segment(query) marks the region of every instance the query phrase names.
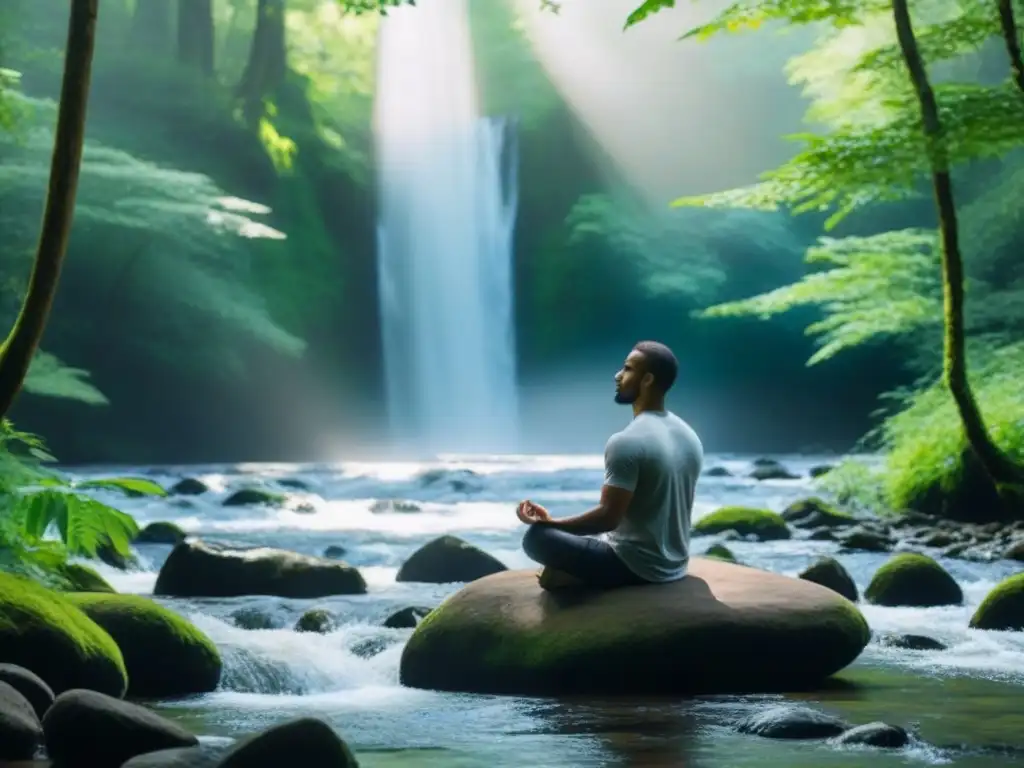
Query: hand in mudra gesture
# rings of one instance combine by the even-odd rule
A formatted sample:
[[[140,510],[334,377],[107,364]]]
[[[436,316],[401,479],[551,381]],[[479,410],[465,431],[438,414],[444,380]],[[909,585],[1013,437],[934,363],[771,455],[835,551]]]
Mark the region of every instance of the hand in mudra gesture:
[[[540,522],[550,522],[552,519],[547,510],[542,506],[528,500],[520,502],[517,508],[517,515],[520,521],[528,525]]]

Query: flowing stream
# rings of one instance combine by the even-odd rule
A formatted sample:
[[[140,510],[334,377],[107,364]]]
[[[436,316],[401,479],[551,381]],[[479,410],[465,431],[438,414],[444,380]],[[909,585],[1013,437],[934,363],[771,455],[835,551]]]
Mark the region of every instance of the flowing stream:
[[[428,0],[415,6],[390,9],[380,31],[375,123],[380,207],[378,230],[378,268],[387,400],[396,444],[407,449],[435,451],[516,451],[518,422],[513,316],[512,246],[518,198],[514,123],[508,119],[481,117],[477,99],[466,0]]]
[[[348,463],[340,465],[246,465],[162,468],[104,468],[104,474],[146,473],[168,486],[183,476],[202,478],[213,490],[197,498],[111,499],[145,522],[168,519],[209,540],[274,546],[317,555],[333,544],[347,548],[346,560],[360,568],[370,585],[368,595],[305,600],[260,597],[161,601],[194,620],[221,648],[227,664],[219,692],[159,707],[201,735],[234,738],[302,713],[327,719],[355,747],[363,765],[577,768],[581,766],[706,766],[710,768],[947,765],[982,768],[1020,764],[1024,755],[1024,633],[979,632],[966,628],[974,607],[995,583],[1021,568],[1019,563],[942,560],[966,591],[966,606],[924,609],[861,606],[873,629],[930,635],[950,646],[945,651],[906,651],[872,644],[843,676],[862,685],[803,697],[858,724],[880,719],[915,730],[916,744],[900,751],[840,749],[822,742],[788,743],[738,735],[727,726],[731,718],[785,696],[705,697],[691,701],[549,700],[444,694],[405,689],[398,684],[398,658],[411,630],[386,630],[380,623],[392,612],[411,605],[432,607],[460,586],[395,583],[398,565],[420,546],[443,532],[461,536],[516,568],[530,565],[517,547],[522,531],[512,505],[526,496],[546,505],[557,515],[575,514],[596,503],[602,476],[600,456],[474,456],[419,463]],[[821,457],[779,457],[804,480],[756,482],[743,477],[753,457],[709,456],[706,465],[732,467],[737,476],[701,478],[696,517],[727,503],[778,509],[812,492],[806,471]],[[728,543],[742,562],[793,575],[822,553],[835,553],[835,543],[795,540],[765,543]],[[119,590],[147,594],[170,547],[145,544],[138,549],[147,570],[131,573],[100,569]],[[290,492],[285,509],[223,507],[220,501],[234,489],[256,485]],[[295,620],[310,607],[325,607],[337,618],[339,629],[325,635],[292,632]],[[887,554],[839,554],[862,590]],[[247,631],[234,626],[232,614],[248,606],[272,615],[281,629]],[[416,501],[419,512],[370,511],[379,498]],[[696,538],[693,551],[701,553],[715,539]],[[384,650],[366,659],[367,643]],[[297,511],[306,503],[316,511]]]

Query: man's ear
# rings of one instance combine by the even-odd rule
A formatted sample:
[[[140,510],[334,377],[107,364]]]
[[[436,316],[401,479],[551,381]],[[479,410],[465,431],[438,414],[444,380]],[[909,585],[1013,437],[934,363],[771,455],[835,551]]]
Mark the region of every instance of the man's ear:
[[[652,373],[645,373],[641,380],[641,384],[649,388],[654,384],[654,377]]]

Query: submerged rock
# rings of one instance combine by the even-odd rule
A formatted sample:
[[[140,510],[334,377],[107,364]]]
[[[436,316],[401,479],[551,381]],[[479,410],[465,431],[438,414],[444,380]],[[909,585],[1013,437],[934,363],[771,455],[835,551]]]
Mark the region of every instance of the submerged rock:
[[[912,634],[887,633],[879,636],[879,644],[888,647],[897,648],[907,650],[932,651],[946,650],[947,646],[939,641],[927,636]]]
[[[207,485],[198,479],[188,477],[180,480],[169,489],[168,493],[172,495],[200,495],[207,492],[209,489]]]
[[[326,609],[312,609],[307,611],[297,620],[294,631],[302,633],[313,633],[326,634],[332,631],[335,627],[335,622],[333,617]]]
[[[241,629],[248,630],[266,630],[277,629],[281,627],[280,623],[275,621],[273,617],[266,612],[257,608],[249,607],[239,609],[230,614],[235,626]]]
[[[858,745],[897,749],[906,746],[910,740],[908,732],[903,728],[881,722],[874,722],[851,728],[835,738],[834,743],[840,745]]]
[[[843,566],[836,559],[829,557],[823,557],[811,565],[799,574],[799,578],[821,585],[834,591],[852,602],[856,602],[859,596],[855,582]]]
[[[136,698],[163,698],[210,692],[216,689],[221,677],[222,661],[218,650],[210,639],[190,622],[178,614],[147,598],[137,595],[80,594],[71,596],[71,601],[112,636],[122,653],[129,680],[127,695]]]
[[[779,479],[798,479],[799,476],[789,471],[786,467],[776,460],[770,459],[758,459],[753,462],[754,468],[748,476],[759,481]]]
[[[848,531],[837,537],[838,541],[843,549],[847,551],[888,552],[893,549],[895,542],[884,532],[873,530],[865,526],[859,526]]]
[[[366,593],[366,583],[357,569],[341,561],[329,560],[271,548],[240,549],[189,539],[176,546],[160,570],[153,594],[183,597],[231,597],[253,595],[263,595],[296,598],[310,598]]]
[[[916,553],[902,553],[893,557],[878,569],[865,591],[865,597],[868,602],[884,606],[929,607],[933,606],[958,605],[964,601],[961,588],[949,573],[938,563],[928,556]]]
[[[25,578],[0,573],[0,660],[26,668],[36,674],[57,694],[72,688],[90,688],[117,696],[123,695],[127,685],[126,672],[121,651],[110,635],[65,597]]]
[[[431,541],[416,550],[401,566],[396,576],[397,582],[444,583],[468,582],[508,569],[501,561],[477,547],[455,536],[445,535]]]
[[[282,506],[288,498],[285,494],[277,493],[261,488],[243,488],[232,493],[222,502],[223,506],[246,506],[255,505]]]
[[[733,531],[742,536],[752,536],[761,541],[782,540],[791,538],[791,533],[785,521],[779,514],[768,510],[733,506],[721,508],[707,515],[694,523],[692,529],[694,535],[711,535]]]
[[[534,570],[502,572],[473,582],[445,601],[419,624],[403,651],[399,673],[403,684],[419,688],[454,691],[532,695],[557,694],[685,694],[785,690],[816,684],[851,663],[868,643],[870,633],[866,621],[854,605],[828,589],[809,582],[709,559],[693,558],[688,576],[677,582],[600,591],[568,589],[552,593],[541,589]]]
[[[985,598],[976,610],[970,621],[970,627],[975,629],[1011,631],[1024,631],[1024,572],[1008,578],[995,587]]]
[[[412,606],[400,610],[392,614],[384,621],[383,626],[387,628],[396,629],[405,629],[414,628],[429,614],[432,609],[419,606]]]
[[[735,725],[739,732],[759,736],[766,738],[799,740],[812,739],[826,739],[839,735],[849,728],[849,724],[839,718],[809,707],[797,705],[778,705],[743,719]]]

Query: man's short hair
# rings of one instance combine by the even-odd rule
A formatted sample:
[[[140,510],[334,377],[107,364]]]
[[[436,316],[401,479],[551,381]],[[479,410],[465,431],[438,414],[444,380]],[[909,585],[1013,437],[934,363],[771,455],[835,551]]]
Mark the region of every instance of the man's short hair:
[[[646,372],[652,374],[655,387],[663,393],[667,393],[673,385],[677,377],[678,371],[678,360],[669,347],[659,342],[653,341],[641,341],[635,345],[634,349],[642,354],[645,362]]]

